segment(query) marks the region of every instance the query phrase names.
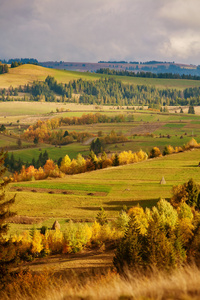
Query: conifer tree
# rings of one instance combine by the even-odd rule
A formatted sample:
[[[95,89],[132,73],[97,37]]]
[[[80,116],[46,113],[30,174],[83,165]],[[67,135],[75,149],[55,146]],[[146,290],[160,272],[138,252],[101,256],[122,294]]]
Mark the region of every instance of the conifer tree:
[[[15,196],[12,198],[8,200],[7,198],[6,200],[6,195],[5,191],[7,184],[8,186],[9,181],[7,181],[2,178],[6,170],[6,169],[4,166],[4,162],[6,155],[6,154],[2,149],[0,152],[0,249],[5,241],[4,239],[4,235],[8,232],[8,225],[6,222],[8,218],[15,215],[16,214],[10,211],[10,206],[14,203],[15,199]]]
[[[195,114],[194,106],[189,106],[188,113],[189,114]]]

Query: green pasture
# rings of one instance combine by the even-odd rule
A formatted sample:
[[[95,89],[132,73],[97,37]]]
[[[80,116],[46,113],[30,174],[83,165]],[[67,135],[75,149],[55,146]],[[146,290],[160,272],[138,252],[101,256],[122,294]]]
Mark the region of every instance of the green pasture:
[[[30,84],[36,80],[44,80],[49,75],[54,77],[59,82],[67,83],[71,80],[77,79],[81,78],[85,80],[96,80],[102,77],[111,77],[120,80],[125,83],[141,85],[150,85],[158,87],[161,89],[166,88],[172,88],[181,90],[188,87],[196,87],[200,86],[200,81],[179,79],[166,79],[144,78],[137,78],[122,76],[105,75],[86,72],[80,72],[60,70],[52,69],[34,65],[28,65],[23,65],[13,69],[9,68],[9,73],[3,74],[0,77],[0,88],[9,88],[10,86],[17,87],[20,85]]]
[[[0,149],[1,147],[3,148],[7,147],[18,148],[18,144],[17,143],[18,139],[17,137],[13,137],[6,135],[0,133]],[[21,139],[22,144],[21,147],[25,147],[30,145],[30,143],[26,141],[22,140]]]
[[[198,166],[200,159],[200,150],[196,149],[187,152],[169,155],[164,157],[149,160],[139,163],[99,170],[81,174],[73,175],[68,175],[61,179],[55,179],[40,181],[35,181],[20,183],[14,183],[10,184],[9,196],[16,194],[16,201],[12,208],[19,215],[33,217],[42,217],[44,222],[50,222],[56,219],[61,219],[66,220],[71,219],[78,220],[95,219],[100,207],[104,207],[108,217],[112,218],[116,217],[125,204],[128,208],[138,204],[144,207],[150,207],[156,203],[159,198],[170,198],[172,187],[185,182],[192,178],[198,183],[200,183],[200,169]],[[20,224],[19,227],[16,225],[12,225],[15,230],[27,229],[27,225]],[[167,183],[161,186],[160,182],[163,175]],[[16,192],[11,189],[14,185],[22,190]],[[32,189],[37,191],[33,194]],[[65,190],[66,194],[62,194]]]
[[[178,146],[182,146],[190,141],[192,137],[190,136],[185,136],[184,135],[182,139],[180,139],[180,135],[176,136],[171,136],[170,138],[164,137],[166,138],[159,138],[158,136],[154,137],[148,136],[140,136],[132,137],[128,142],[111,144],[107,144],[105,148],[106,151],[115,152],[119,152],[131,150],[133,152],[135,152],[141,150],[141,149],[146,152],[150,152],[153,147],[158,147],[162,152],[164,149],[164,147],[170,145],[174,147]],[[200,138],[194,138],[199,142],[200,142]]]
[[[51,181],[45,182],[44,181],[42,182],[36,181],[38,182],[24,183],[18,183],[15,185],[13,186],[22,187],[40,188],[49,189],[56,189],[78,191],[98,192],[103,192],[107,193],[110,192],[111,188],[112,187],[101,185],[97,185],[83,184],[79,184],[79,185],[71,183],[55,182],[52,183]]]
[[[48,152],[50,159],[57,160],[61,157],[63,157],[67,154],[71,159],[76,158],[79,153],[85,156],[89,155],[89,146],[87,145],[85,146],[81,144],[77,143],[73,143],[65,146],[56,147],[54,146],[44,145],[40,148],[35,148],[16,150],[13,153],[15,158],[17,159],[21,158],[22,161],[27,162],[31,162],[33,158],[38,159],[40,152],[44,153],[45,149]],[[11,153],[12,151],[8,152]]]

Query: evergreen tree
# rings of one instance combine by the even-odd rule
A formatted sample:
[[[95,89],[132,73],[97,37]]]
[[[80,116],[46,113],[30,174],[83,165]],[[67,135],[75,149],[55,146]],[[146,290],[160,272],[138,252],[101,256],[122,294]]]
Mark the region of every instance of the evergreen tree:
[[[46,162],[49,158],[49,156],[46,150],[45,151],[43,154],[42,159],[42,165],[45,165]]]
[[[195,114],[194,106],[189,106],[188,113],[189,114]]]
[[[94,140],[93,140],[90,147],[90,151],[92,151],[97,155],[102,152],[102,144],[99,138],[98,138]]]
[[[32,165],[35,167],[36,167],[36,163],[35,158],[33,158],[31,164]]]
[[[35,145],[38,144],[39,140],[38,137],[35,137],[33,142],[34,142]]]
[[[119,166],[119,158],[118,154],[115,154],[113,162],[113,166]]]
[[[98,213],[96,218],[97,222],[101,225],[104,225],[108,223],[107,218],[107,216],[103,208],[104,207],[101,207],[99,213]]]
[[[6,127],[2,124],[0,128],[1,133],[2,132],[6,130]]]
[[[64,137],[68,136],[69,134],[70,133],[66,130],[63,136]]]

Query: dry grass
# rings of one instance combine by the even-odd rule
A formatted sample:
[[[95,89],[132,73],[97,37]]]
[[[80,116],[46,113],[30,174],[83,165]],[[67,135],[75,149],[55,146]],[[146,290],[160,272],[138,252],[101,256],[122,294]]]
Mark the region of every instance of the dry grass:
[[[44,289],[33,276],[28,275],[29,283],[25,276],[24,278],[16,278],[16,283],[12,283],[11,294],[9,295],[4,294],[3,299],[13,299],[13,292],[16,300],[29,299],[63,300],[71,299],[75,300],[80,299],[91,300],[95,299],[104,300],[113,300],[117,299],[126,300],[137,300],[152,299],[156,300],[173,299],[183,299],[187,300],[194,299],[200,299],[200,287],[199,283],[200,279],[200,270],[195,266],[189,266],[175,271],[171,274],[157,272],[153,272],[147,276],[135,273],[129,274],[124,278],[113,272],[109,272],[105,275],[98,275],[94,276],[88,275],[88,279],[86,278],[86,274],[79,276],[74,275],[65,282],[60,280],[49,280],[49,285],[44,278]],[[19,286],[26,279],[26,287]],[[35,285],[32,291],[31,280]],[[37,275],[40,277],[43,275],[39,274]]]
[[[128,274],[126,278],[122,278],[116,274],[108,274],[107,276],[99,278],[95,281],[89,282],[83,287],[82,287],[77,292],[75,288],[68,289],[64,288],[64,293],[62,289],[63,297],[57,298],[53,296],[51,299],[100,299],[108,299],[112,300],[117,299],[126,300],[131,299],[135,300],[142,299],[154,299],[158,300],[163,299],[200,299],[200,288],[199,284],[200,276],[200,270],[196,267],[188,267],[176,271],[172,274],[161,273],[153,272],[150,276],[146,276],[138,274]]]

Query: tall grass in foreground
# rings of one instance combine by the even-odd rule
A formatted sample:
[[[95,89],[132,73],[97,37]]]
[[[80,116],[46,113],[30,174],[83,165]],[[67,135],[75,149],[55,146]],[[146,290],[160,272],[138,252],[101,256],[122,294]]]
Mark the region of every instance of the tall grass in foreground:
[[[90,300],[97,299],[101,300],[106,299],[112,300],[116,299],[125,300],[164,299],[196,299],[200,299],[200,270],[195,266],[187,266],[187,267],[179,269],[171,273],[165,273],[156,271],[152,271],[151,274],[147,275],[135,273],[127,273],[125,277],[121,277],[114,272],[109,272],[105,275],[97,275],[94,277],[88,276],[87,280],[85,276],[82,276],[82,280],[74,275],[74,278],[65,282],[62,280],[51,277],[48,273],[44,274],[32,275],[29,273],[18,275],[13,282],[7,285],[7,292],[0,295],[2,299],[28,300],[31,299],[57,300],[84,299]]]

